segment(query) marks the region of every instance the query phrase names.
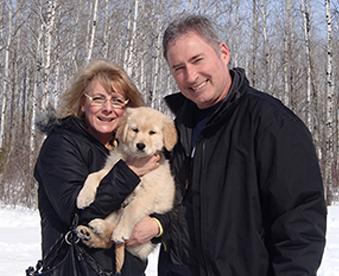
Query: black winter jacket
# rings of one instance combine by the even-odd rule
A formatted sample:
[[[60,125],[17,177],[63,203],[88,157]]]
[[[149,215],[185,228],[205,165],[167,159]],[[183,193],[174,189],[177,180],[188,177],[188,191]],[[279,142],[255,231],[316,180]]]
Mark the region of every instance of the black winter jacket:
[[[42,240],[43,255],[45,255],[61,234],[68,231],[75,213],[79,213],[80,224],[87,224],[92,218],[103,218],[113,211],[119,208],[126,196],[131,193],[140,180],[138,176],[121,160],[102,181],[98,188],[95,202],[83,210],[76,209],[76,198],[88,174],[100,170],[104,165],[109,151],[95,136],[88,132],[80,121],[74,117],[68,117],[61,122],[61,126],[48,135],[41,149],[36,165],[34,175],[39,184],[38,195],[39,209],[41,218]],[[110,249],[97,249],[89,248],[83,245],[106,270],[115,271],[115,266],[114,246]],[[127,252],[125,264],[122,271],[122,275],[142,275],[147,264]]]
[[[229,95],[211,117],[197,139],[194,156],[192,160],[191,136],[194,125],[194,115],[197,109],[196,105],[179,94],[169,95],[166,100],[169,106],[176,115],[176,123],[179,135],[179,141],[173,153],[172,167],[183,196],[178,199],[179,205],[172,219],[172,244],[168,244],[172,262],[177,263],[183,261],[189,263],[193,275],[263,276],[268,275],[285,276],[298,275],[315,275],[321,260],[325,242],[326,212],[321,175],[310,133],[301,120],[279,101],[268,95],[251,88],[242,69],[235,69],[231,71],[233,82]],[[164,266],[169,257],[160,259],[159,271],[165,270]]]

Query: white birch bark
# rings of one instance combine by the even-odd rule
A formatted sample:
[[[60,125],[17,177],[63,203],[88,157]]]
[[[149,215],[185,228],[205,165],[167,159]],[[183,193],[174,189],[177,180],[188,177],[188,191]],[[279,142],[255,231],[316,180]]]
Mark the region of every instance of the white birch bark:
[[[253,27],[252,46],[252,63],[251,67],[252,73],[252,79],[251,81],[253,86],[255,87],[256,85],[256,77],[257,59],[258,39],[258,17],[257,4],[257,0],[253,0],[253,5],[252,9],[253,15]]]
[[[94,8],[93,13],[93,18],[91,26],[91,36],[88,51],[87,62],[89,62],[91,60],[92,56],[96,31],[97,20],[97,16],[98,0],[95,0]]]
[[[0,1],[0,49],[1,49],[5,46],[1,43],[3,43],[3,36],[5,28],[5,24],[6,20],[4,20],[5,7],[5,3],[7,2],[4,1]]]
[[[161,73],[159,69],[160,67],[159,65],[161,61],[160,62],[161,56],[161,36],[157,35],[157,39],[155,42],[155,54],[153,72],[153,85],[152,89],[153,93],[158,99],[159,100],[161,99],[161,95],[156,95],[156,91],[159,91],[159,85],[160,73]],[[161,34],[162,24],[162,13],[160,12],[157,23],[156,32],[157,34]],[[163,1],[161,0],[160,1],[159,6],[160,4],[159,10],[162,11],[162,7]],[[153,99],[151,107],[156,108],[154,105],[154,101]],[[157,105],[159,106],[160,104],[158,101]]]
[[[307,65],[306,72],[306,123],[310,130],[312,130],[311,123],[311,111],[310,113],[311,105],[311,70],[310,39],[310,20],[308,0],[301,0],[301,10],[303,15],[304,29],[305,44],[306,60]]]
[[[51,95],[50,91],[51,87],[50,88],[51,79],[50,81],[51,73],[51,60],[52,38],[52,33],[54,29],[56,9],[58,2],[57,0],[51,0],[47,2],[47,6],[46,13],[44,17],[46,19],[44,23],[45,27],[44,38],[44,50],[43,73],[42,92],[41,107],[45,110],[47,103],[50,99]]]
[[[92,20],[93,10],[93,3],[94,2],[90,1],[89,10],[89,15],[87,25],[87,31],[85,35],[86,47],[87,52],[90,47],[90,41],[91,43],[90,36],[92,30],[93,18]],[[85,2],[86,4],[86,1]]]
[[[266,19],[267,13],[267,0],[261,0],[260,3],[261,12],[262,18],[262,23],[263,43],[263,61],[262,63],[264,67],[264,74],[263,78],[264,80],[264,84],[262,85],[264,92],[271,91],[271,90],[269,86],[270,77],[268,68],[269,62],[268,44],[267,27],[267,17]]]
[[[132,24],[131,25],[131,21],[133,21],[133,27],[131,31],[130,40],[128,43],[127,52],[125,56],[125,69],[127,73],[130,77],[132,76],[133,60],[134,53],[133,55],[134,47],[134,42],[136,38],[137,32],[137,28],[138,10],[139,0],[134,0],[134,7],[133,20],[129,20],[129,28]]]
[[[264,40],[263,43],[263,61],[262,63],[264,67],[264,73],[263,80],[264,78],[264,83],[262,86],[265,92],[271,92],[270,82],[271,80],[270,73],[268,69],[269,63],[268,39],[267,30],[267,0],[261,0],[260,3],[261,12],[262,16],[262,31]]]
[[[192,0],[189,0],[188,14],[189,12],[190,14],[192,7]]]
[[[12,41],[12,9],[13,9],[12,4],[12,0],[9,0],[8,5],[8,34],[7,43],[5,47],[5,58],[4,75],[2,87],[3,87],[2,92],[2,98],[1,115],[1,119],[0,140],[0,148],[4,148],[5,138],[6,115],[7,107],[7,99],[8,97],[7,88],[9,80],[9,62],[10,48]]]
[[[233,50],[234,52],[234,66],[236,67],[240,66],[238,65],[239,53],[239,49],[238,51],[239,45],[239,35],[236,35],[235,38],[235,46]],[[236,3],[236,9],[235,26],[235,32],[236,34],[240,33],[239,26],[240,26],[239,13],[240,4],[240,0],[237,0]]]
[[[318,107],[318,90],[316,82],[315,74],[314,63],[312,56],[313,51],[311,45],[311,30],[310,9],[308,0],[301,0],[301,10],[303,14],[304,24],[305,41],[306,63],[307,66],[306,71],[306,123],[312,133],[313,139],[316,147],[319,148],[319,129],[317,126],[315,118],[320,118],[321,116],[317,113],[321,113]],[[318,157],[320,157],[320,152],[318,148]]]
[[[104,42],[103,50],[103,54],[104,58],[108,59],[108,51],[109,39],[110,23],[111,21],[109,17],[109,0],[105,0],[105,20],[103,34],[103,44]]]
[[[39,76],[38,78],[39,71],[35,69],[33,84],[33,92],[32,90],[33,97],[30,99],[31,103],[30,104],[32,108],[32,115],[30,125],[31,125],[30,142],[30,148],[31,152],[34,152],[36,147],[35,148],[36,142],[35,138],[36,136],[36,131],[35,124],[39,102],[38,103],[39,96],[39,92],[38,88]],[[36,52],[35,56],[37,57],[35,61],[36,61],[36,65],[35,63],[36,68],[39,68],[43,62],[41,57],[39,56],[43,56],[43,52],[41,48],[43,38],[44,34],[44,26],[43,21],[41,21],[40,28],[38,34],[37,44],[36,48]],[[39,11],[41,15],[42,13],[42,7],[41,5]]]
[[[58,100],[59,96],[58,90],[60,70],[60,45],[58,45],[56,49],[56,53],[54,63],[55,69],[55,73],[53,78],[57,81],[54,82],[54,84],[51,97],[52,97],[50,102],[55,109],[57,109],[58,104]]]
[[[71,64],[70,69],[72,65],[73,66],[75,67],[75,71],[79,70],[78,69],[78,66],[76,58],[76,53],[77,47],[76,43],[77,39],[79,22],[80,10],[81,5],[82,7],[82,0],[79,0],[76,9],[76,14],[74,26],[74,30],[72,34],[71,53],[71,59],[70,57]],[[65,81],[68,79],[66,76]]]
[[[144,27],[145,29],[140,33],[139,38],[139,43],[141,47],[138,50],[140,65],[138,69],[138,75],[134,78],[139,81],[138,86],[138,87],[143,95],[147,94],[146,87],[147,87],[146,74],[145,69],[146,71],[145,61],[147,54],[147,39],[148,35],[147,34],[146,27]],[[146,9],[145,6],[145,2],[141,0],[140,7],[140,17],[138,18],[142,17],[144,21],[145,19],[148,20],[148,17],[145,16]],[[146,25],[147,20],[146,22],[143,22]]]
[[[332,200],[332,177],[331,177],[333,157],[333,104],[334,92],[332,80],[332,27],[330,5],[330,0],[325,0],[326,17],[327,27],[327,68],[326,73],[327,77],[326,94],[326,109],[326,135],[327,140],[326,143],[326,154],[325,177],[325,197],[329,205]]]
[[[234,2],[233,0],[229,2],[228,9],[228,25],[227,23],[228,29],[228,40],[226,44],[231,48],[235,48],[233,46],[233,40],[234,36],[231,34],[234,32],[233,21],[233,10]]]
[[[289,56],[291,40],[291,24],[292,2],[291,0],[287,0],[286,2],[285,27],[284,48],[284,87],[285,85],[284,94],[284,103],[288,106],[290,106],[291,99],[290,98],[291,91],[290,90],[290,61]]]

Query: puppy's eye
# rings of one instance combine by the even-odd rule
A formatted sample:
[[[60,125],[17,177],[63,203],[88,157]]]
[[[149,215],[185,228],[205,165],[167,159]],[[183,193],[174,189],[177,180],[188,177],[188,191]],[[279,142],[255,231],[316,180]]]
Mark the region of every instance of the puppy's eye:
[[[138,134],[139,130],[138,128],[134,128],[133,130],[136,134],[137,132]]]
[[[148,133],[151,135],[157,134],[156,133],[156,132],[152,130]]]

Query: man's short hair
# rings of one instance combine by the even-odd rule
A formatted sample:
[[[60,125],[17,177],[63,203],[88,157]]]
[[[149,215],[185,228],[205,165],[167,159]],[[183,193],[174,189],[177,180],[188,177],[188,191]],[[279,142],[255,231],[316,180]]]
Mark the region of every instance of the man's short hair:
[[[205,16],[188,14],[190,15],[183,15],[171,22],[164,32],[163,41],[163,55],[167,61],[167,54],[169,47],[175,43],[182,36],[192,32],[197,34],[207,42],[216,52],[220,57],[219,47],[220,41],[219,37],[211,20]]]

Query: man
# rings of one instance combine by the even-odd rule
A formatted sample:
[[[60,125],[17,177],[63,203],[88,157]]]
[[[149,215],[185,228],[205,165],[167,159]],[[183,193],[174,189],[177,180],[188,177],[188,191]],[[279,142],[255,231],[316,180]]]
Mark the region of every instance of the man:
[[[167,104],[175,114],[179,140],[172,157],[172,166],[178,186],[177,206],[172,215],[172,230],[163,235],[171,238],[162,249],[159,262],[159,275],[190,275],[185,264],[189,266],[192,275],[238,275],[242,276],[289,275],[315,275],[321,261],[325,242],[326,214],[321,175],[310,133],[301,120],[278,100],[251,87],[243,70],[238,68],[229,71],[230,52],[224,42],[220,42],[211,22],[204,16],[191,15],[172,22],[165,31],[163,40],[164,54],[180,92],[166,97]]]

